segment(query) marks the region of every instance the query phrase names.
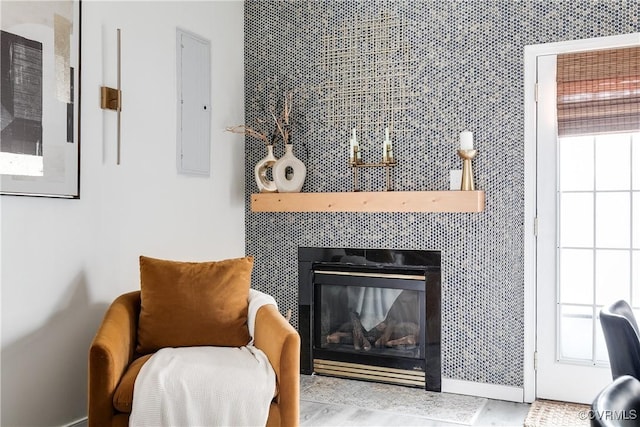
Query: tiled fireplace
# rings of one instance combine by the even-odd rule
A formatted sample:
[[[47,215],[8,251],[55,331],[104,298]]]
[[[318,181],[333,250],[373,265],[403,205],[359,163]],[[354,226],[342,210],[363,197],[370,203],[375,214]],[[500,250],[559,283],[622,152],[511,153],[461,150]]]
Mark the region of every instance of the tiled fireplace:
[[[299,279],[299,328],[302,340],[301,371],[305,374],[312,373],[411,386],[440,392],[441,378],[441,300],[440,251],[382,249],[310,248],[300,247],[298,253]]]

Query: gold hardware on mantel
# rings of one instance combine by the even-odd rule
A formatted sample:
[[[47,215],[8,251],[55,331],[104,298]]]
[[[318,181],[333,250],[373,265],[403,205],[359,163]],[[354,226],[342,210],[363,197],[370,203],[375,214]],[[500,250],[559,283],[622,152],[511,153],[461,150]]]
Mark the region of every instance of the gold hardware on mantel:
[[[354,175],[354,191],[359,192],[359,179],[358,168],[384,167],[386,172],[386,186],[385,191],[393,191],[391,180],[391,168],[396,166],[397,163],[390,153],[390,146],[385,147],[387,151],[383,157],[383,161],[379,163],[362,163],[359,147],[357,145],[353,147],[353,154],[349,162],[349,166],[353,169]]]
[[[467,150],[457,150],[459,157],[463,159],[462,179],[461,184],[461,191],[474,191],[475,189],[472,166],[471,160],[476,156],[478,150],[472,149]]]
[[[121,79],[121,30],[117,28],[117,88],[112,88],[104,86],[101,87],[101,108],[107,110],[112,110],[117,112],[117,164],[120,165],[121,151],[121,120],[122,102]]]

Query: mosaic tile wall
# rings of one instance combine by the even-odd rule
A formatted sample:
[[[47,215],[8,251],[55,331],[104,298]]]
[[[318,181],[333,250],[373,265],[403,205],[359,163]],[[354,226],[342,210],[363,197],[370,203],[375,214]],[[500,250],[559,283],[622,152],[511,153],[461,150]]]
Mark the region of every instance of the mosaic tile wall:
[[[324,85],[328,77],[322,67],[322,36],[336,30],[344,20],[365,19],[388,13],[404,21],[406,38],[418,62],[409,83],[415,95],[408,115],[409,131],[394,136],[394,151],[399,164],[394,171],[396,190],[447,190],[450,169],[461,168],[456,152],[459,131],[472,130],[479,153],[474,162],[477,187],[487,192],[486,211],[480,214],[250,213],[249,197],[256,189],[253,173],[254,164],[266,154],[262,143],[254,139],[246,140],[246,252],[257,257],[252,286],[275,295],[282,310],[294,309],[293,323],[297,326],[297,250],[298,246],[417,249],[438,249],[442,251],[443,306],[442,349],[443,377],[519,387],[523,386],[523,285],[524,181],[523,54],[525,45],[638,32],[640,0],[538,1],[484,0],[323,1],[315,0],[274,1],[245,1],[245,55],[246,114],[247,124],[262,116],[261,105],[279,90],[294,89],[294,153],[308,165],[304,192],[351,191],[353,181],[347,163],[350,126],[338,128],[328,126]],[[385,182],[381,170],[361,175],[362,190],[381,190]],[[361,140],[364,161],[377,161],[366,153],[380,153],[381,139]],[[276,155],[282,154],[282,147],[276,147]]]

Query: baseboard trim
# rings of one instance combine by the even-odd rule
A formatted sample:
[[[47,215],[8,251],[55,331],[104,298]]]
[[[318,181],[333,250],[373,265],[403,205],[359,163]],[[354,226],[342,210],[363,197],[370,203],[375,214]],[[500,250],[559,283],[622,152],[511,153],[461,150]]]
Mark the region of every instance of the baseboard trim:
[[[467,381],[446,378],[442,378],[441,387],[441,392],[467,395],[490,398],[493,399],[517,402],[524,402],[524,389],[517,387]]]
[[[64,427],[71,427],[86,426],[88,421],[88,418],[85,416],[63,426]]]

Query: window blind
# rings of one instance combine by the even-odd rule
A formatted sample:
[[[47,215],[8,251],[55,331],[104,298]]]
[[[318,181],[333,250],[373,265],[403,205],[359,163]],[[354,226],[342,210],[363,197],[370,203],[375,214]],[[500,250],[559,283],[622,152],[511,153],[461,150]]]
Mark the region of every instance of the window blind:
[[[640,46],[636,47],[594,51],[557,55],[557,96],[558,130],[559,136],[571,136],[595,134],[640,131]]]

